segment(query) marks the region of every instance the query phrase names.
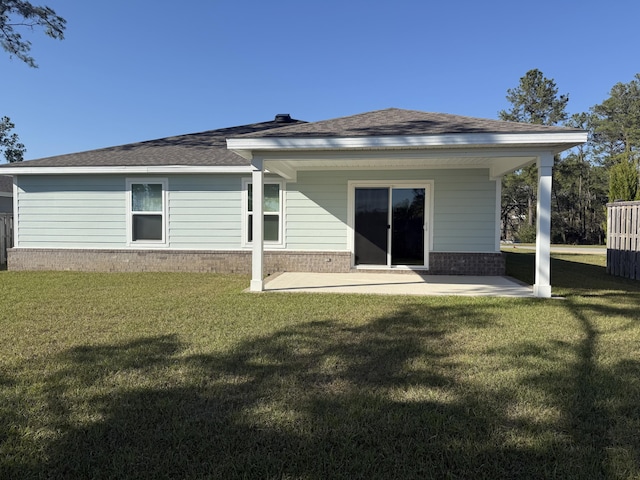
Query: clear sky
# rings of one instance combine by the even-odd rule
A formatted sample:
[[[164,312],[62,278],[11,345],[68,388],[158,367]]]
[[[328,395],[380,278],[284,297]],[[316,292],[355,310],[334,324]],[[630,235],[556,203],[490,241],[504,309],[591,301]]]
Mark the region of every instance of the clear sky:
[[[32,53],[40,67],[34,70],[0,50],[0,115],[10,116],[30,159],[269,120],[279,113],[289,113],[296,119],[315,121],[392,107],[492,118],[509,106],[504,96],[529,69],[537,68],[556,81],[560,94],[570,94],[569,113],[583,112],[605,99],[614,83],[631,81],[640,70],[639,0],[485,0],[325,0],[319,1],[297,0],[113,0],[107,1],[31,0],[35,5],[46,4],[67,20],[66,40],[56,42],[37,31],[22,34],[33,43]]]

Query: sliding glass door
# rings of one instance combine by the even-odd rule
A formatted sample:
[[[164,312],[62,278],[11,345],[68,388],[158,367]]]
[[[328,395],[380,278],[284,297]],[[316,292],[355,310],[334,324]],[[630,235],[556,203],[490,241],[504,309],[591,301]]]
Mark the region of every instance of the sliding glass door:
[[[389,188],[356,188],[355,193],[355,238],[354,242],[356,265],[387,265],[387,259],[389,239],[388,231],[389,217]]]
[[[391,223],[392,227],[391,250],[391,265],[416,265],[421,266],[425,264],[425,243],[424,239],[425,227],[424,207],[425,203],[425,188],[392,188],[392,210]]]
[[[354,249],[356,265],[394,266],[425,266],[426,198],[426,187],[379,187],[356,187],[354,199]]]

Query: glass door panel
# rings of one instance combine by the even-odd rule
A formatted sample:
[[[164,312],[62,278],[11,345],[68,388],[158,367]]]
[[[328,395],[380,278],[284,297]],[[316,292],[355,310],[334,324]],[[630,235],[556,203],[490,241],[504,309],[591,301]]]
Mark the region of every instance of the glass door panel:
[[[425,188],[392,188],[392,212],[391,265],[425,265],[425,232],[424,228],[425,222]]]
[[[389,217],[389,188],[355,188],[355,223],[354,227],[355,233],[354,245],[355,265],[387,265]]]

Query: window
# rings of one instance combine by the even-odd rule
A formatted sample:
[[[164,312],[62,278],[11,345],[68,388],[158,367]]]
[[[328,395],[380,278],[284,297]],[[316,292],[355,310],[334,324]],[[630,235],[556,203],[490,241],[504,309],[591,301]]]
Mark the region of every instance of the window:
[[[278,244],[282,244],[282,225],[283,197],[282,192],[283,190],[281,182],[270,182],[266,181],[264,184],[263,223],[265,243]],[[253,215],[252,211],[253,191],[252,184],[247,180],[244,184],[244,191],[247,193],[244,195],[245,225],[243,240],[244,245],[253,242]]]
[[[129,198],[130,219],[129,224],[129,241],[132,243],[165,243],[165,192],[167,188],[167,184],[166,180],[161,180],[129,179],[127,183]]]

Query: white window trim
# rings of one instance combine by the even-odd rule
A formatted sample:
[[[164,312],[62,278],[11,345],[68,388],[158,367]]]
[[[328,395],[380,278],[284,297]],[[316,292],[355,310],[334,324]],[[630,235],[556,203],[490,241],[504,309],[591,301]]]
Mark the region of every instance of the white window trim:
[[[134,247],[153,248],[168,246],[168,210],[167,206],[168,200],[168,178],[146,177],[134,178],[126,178],[126,185],[127,211],[127,246]],[[137,184],[139,183],[160,184],[162,187],[162,240],[143,240],[133,241],[133,223],[132,221],[134,212],[132,210],[132,184]]]
[[[279,185],[279,202],[280,210],[278,214],[280,218],[278,236],[280,241],[264,241],[265,247],[272,248],[285,248],[284,231],[285,233],[285,205],[286,193],[285,195],[286,182],[283,180],[269,178],[265,178],[264,184],[275,184]],[[251,178],[243,178],[242,181],[241,209],[242,213],[241,243],[242,247],[247,248],[252,246],[253,242],[247,242],[249,228],[248,219],[249,213],[247,209],[248,201],[248,185],[253,183]],[[271,212],[262,212],[267,215]]]

